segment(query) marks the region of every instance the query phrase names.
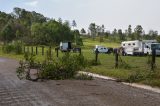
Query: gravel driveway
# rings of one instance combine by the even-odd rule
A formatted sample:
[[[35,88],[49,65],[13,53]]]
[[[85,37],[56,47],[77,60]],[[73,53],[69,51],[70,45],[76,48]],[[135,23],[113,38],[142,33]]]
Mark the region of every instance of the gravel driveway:
[[[160,94],[145,90],[137,88],[134,88],[117,82],[99,79],[97,79],[90,81],[65,80],[61,81],[50,81],[38,82],[34,82],[23,80],[19,80],[16,75],[15,72],[18,62],[15,60],[4,58],[0,58],[0,106],[160,106]]]

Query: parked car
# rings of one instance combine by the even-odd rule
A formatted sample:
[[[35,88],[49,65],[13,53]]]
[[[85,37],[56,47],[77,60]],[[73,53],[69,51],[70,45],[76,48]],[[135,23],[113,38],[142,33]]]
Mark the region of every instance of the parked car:
[[[98,49],[98,53],[108,53],[108,48],[104,47],[105,46],[96,45],[93,51],[96,52],[96,49]]]

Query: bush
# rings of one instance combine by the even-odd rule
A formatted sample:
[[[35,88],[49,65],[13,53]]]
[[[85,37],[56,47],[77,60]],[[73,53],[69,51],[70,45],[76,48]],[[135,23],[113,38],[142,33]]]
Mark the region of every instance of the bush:
[[[3,52],[8,54],[9,53],[13,52],[14,50],[14,45],[10,44],[6,44],[2,46],[2,50]]]
[[[128,78],[127,80],[126,78],[126,81],[131,83],[136,82],[142,81],[142,80],[146,79],[146,75],[139,71],[134,71],[136,72],[132,73],[131,74]]]
[[[23,48],[22,50],[23,45],[22,47],[23,44],[20,42],[14,42],[13,47],[14,45],[14,52],[17,54],[22,54]]]
[[[78,71],[83,69],[89,65],[86,64],[88,64],[86,59],[85,59],[83,55],[71,55],[68,53],[65,54],[65,55],[60,58],[56,59],[57,60],[52,60],[48,62],[46,61],[42,64],[42,68],[43,66],[41,73],[40,73],[43,78],[52,79],[58,80],[67,79],[74,78],[74,77],[77,73]]]
[[[101,65],[101,64],[100,60],[97,61],[94,59],[90,60],[89,59],[89,64],[90,66],[94,66]]]
[[[22,54],[22,48],[23,44],[22,43],[17,41],[17,42],[12,43],[3,45],[2,49],[4,53],[11,53],[12,52],[18,54]]]
[[[36,63],[35,60],[35,56],[31,54],[26,53],[24,56],[25,60],[20,62],[20,67],[17,68],[17,76],[20,78],[26,74],[26,79],[28,79],[34,81],[38,80],[39,78],[42,79],[50,79],[57,80],[70,79],[75,78],[76,74],[77,76],[78,71],[82,70],[89,66],[88,63],[88,62],[84,57],[83,55],[71,55],[68,53],[64,54],[62,57],[55,59],[51,59],[47,60],[48,58],[42,63]],[[38,71],[36,79],[32,79],[30,72],[31,69],[37,69]],[[82,76],[81,77],[81,78],[84,77],[88,79],[92,79],[90,77]],[[24,70],[28,70],[28,72],[24,73]]]

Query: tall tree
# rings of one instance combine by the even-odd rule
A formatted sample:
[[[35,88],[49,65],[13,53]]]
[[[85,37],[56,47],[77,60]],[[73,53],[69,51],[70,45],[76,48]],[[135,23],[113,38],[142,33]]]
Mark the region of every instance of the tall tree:
[[[63,22],[61,18],[58,18],[58,22],[62,24],[62,22]]]
[[[74,19],[72,22],[73,31],[75,27],[77,27],[76,21]]]
[[[123,34],[121,29],[119,29],[118,32],[119,40],[121,41],[125,40],[125,35]]]
[[[91,23],[89,26],[89,28],[88,28],[90,32],[93,39],[94,41],[96,34],[96,24],[95,23]]]
[[[135,37],[137,40],[141,40],[142,39],[143,29],[141,25],[137,25],[135,29],[134,30]]]
[[[156,39],[156,38],[158,35],[158,31],[150,30],[148,34],[149,34],[149,35],[152,39]]]
[[[69,20],[65,20],[65,22],[63,24],[68,27],[70,28],[70,24]]]
[[[84,28],[81,29],[81,34],[84,34],[82,35],[86,34],[86,32]]]

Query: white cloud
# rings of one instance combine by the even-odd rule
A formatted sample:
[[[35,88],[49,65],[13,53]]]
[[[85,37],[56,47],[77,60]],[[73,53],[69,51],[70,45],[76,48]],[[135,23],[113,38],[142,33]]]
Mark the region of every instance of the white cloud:
[[[35,1],[26,2],[25,5],[33,7],[36,7],[38,4],[38,0],[33,0]]]

